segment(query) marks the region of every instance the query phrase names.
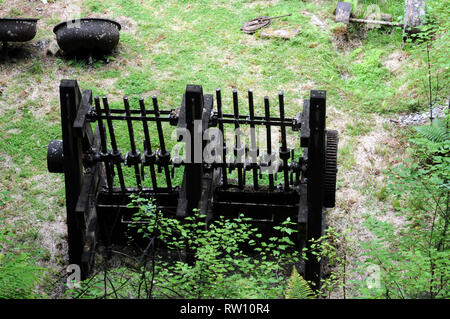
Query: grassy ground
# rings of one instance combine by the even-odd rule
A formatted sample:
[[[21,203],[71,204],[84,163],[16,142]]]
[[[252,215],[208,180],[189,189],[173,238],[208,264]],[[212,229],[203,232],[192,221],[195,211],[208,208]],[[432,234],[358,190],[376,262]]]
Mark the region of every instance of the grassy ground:
[[[8,1],[0,0],[0,15],[6,16],[40,17],[39,32],[31,43],[22,44],[19,55],[0,65],[0,192],[0,218],[14,227],[18,235],[17,240],[28,244],[38,263],[58,273],[66,263],[64,190],[61,176],[48,174],[46,166],[46,146],[51,139],[61,138],[60,118],[58,100],[58,85],[62,78],[77,79],[82,89],[92,89],[95,95],[107,94],[117,106],[122,95],[129,95],[134,103],[138,96],[158,95],[163,110],[178,107],[186,84],[193,83],[202,85],[205,93],[212,94],[217,87],[223,88],[227,113],[231,111],[231,91],[234,87],[241,92],[240,99],[246,99],[245,91],[252,87],[257,98],[257,110],[262,111],[262,97],[267,94],[274,100],[279,90],[284,90],[288,117],[301,111],[303,98],[307,98],[311,89],[327,89],[328,113],[327,126],[340,132],[337,208],[329,211],[329,221],[339,228],[352,227],[353,237],[363,240],[369,236],[359,220],[362,215],[388,204],[384,202],[382,169],[397,164],[404,156],[403,134],[382,120],[394,114],[424,109],[427,100],[423,80],[425,62],[414,48],[403,44],[400,29],[352,30],[351,42],[339,48],[333,33],[333,11],[336,1],[200,1],[100,0],[54,1],[15,2],[13,7]],[[105,17],[115,19],[122,24],[120,44],[108,64],[98,61],[91,68],[83,61],[67,60],[61,57],[46,56],[39,44],[54,37],[51,31],[55,23],[74,16]],[[275,16],[289,13],[293,16],[272,22],[272,28],[299,28],[299,34],[292,40],[260,38],[259,33],[248,35],[238,31],[243,22],[258,16]],[[381,1],[381,9],[399,20],[403,13],[403,1]],[[359,1],[362,9],[378,1]]]

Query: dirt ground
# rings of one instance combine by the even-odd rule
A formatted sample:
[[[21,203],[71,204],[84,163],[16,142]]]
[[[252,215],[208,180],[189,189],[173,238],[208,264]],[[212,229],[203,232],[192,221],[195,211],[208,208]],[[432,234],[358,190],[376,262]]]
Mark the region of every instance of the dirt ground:
[[[401,143],[395,135],[396,126],[388,126],[382,117],[372,115],[371,122],[373,126],[368,134],[352,138],[345,135],[345,126],[350,122],[344,112],[331,108],[329,117],[330,121],[329,127],[336,128],[339,132],[339,147],[344,147],[348,142],[353,146],[355,163],[350,169],[341,169],[338,157],[338,181],[341,185],[337,187],[336,200],[336,207],[327,211],[327,225],[333,227],[340,233],[347,232],[346,243],[338,247],[340,256],[346,256],[348,267],[346,271],[348,283],[352,280],[365,280],[364,274],[359,274],[354,271],[364,259],[361,255],[360,243],[375,239],[374,235],[363,225],[366,215],[375,216],[379,211],[387,212],[383,219],[396,225],[401,225],[404,221],[397,216],[390,205],[367,194],[367,190],[383,184],[385,177],[383,170],[394,167],[402,162],[407,155],[405,151],[407,146]],[[343,290],[337,289],[332,292],[330,298],[343,298]],[[351,297],[351,289],[347,288],[347,298]]]

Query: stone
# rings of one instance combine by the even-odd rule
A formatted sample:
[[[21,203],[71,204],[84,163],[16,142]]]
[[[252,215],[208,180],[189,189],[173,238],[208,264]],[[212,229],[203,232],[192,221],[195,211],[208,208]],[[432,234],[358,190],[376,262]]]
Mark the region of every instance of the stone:
[[[347,2],[338,2],[336,11],[335,16],[335,21],[337,22],[341,22],[347,24],[349,23],[349,21],[351,13],[351,7],[352,9],[351,3]]]
[[[41,50],[47,47],[50,42],[50,40],[46,39],[42,39],[37,42],[33,44],[32,45],[38,49]]]
[[[56,41],[57,40],[51,40],[47,47],[46,53],[47,55],[56,56],[58,53],[60,49]]]
[[[380,17],[382,21],[386,21],[391,22],[393,21],[393,16],[390,14],[385,13],[381,13]]]
[[[429,123],[430,119],[430,111],[426,111],[422,113],[413,113],[409,114],[401,115],[396,119],[387,120],[395,123],[400,126],[417,125],[423,125]],[[445,118],[445,112],[449,106],[449,100],[448,100],[442,105],[438,104],[432,108],[432,118]]]
[[[276,29],[276,30],[269,28],[262,30],[260,34],[260,37],[265,38],[274,38],[291,39],[295,37],[299,32],[299,29],[287,29],[289,30],[283,29]]]

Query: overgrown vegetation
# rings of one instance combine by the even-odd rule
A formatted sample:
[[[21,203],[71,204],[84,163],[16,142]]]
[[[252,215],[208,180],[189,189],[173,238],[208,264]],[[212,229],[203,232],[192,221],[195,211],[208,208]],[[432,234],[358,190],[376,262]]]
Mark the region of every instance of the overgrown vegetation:
[[[397,225],[382,220],[377,216],[373,217],[367,216],[367,227],[375,234],[376,239],[362,245],[365,250],[366,263],[380,266],[380,286],[370,290],[361,288],[362,297],[379,298],[448,298],[450,294],[449,286],[450,272],[450,255],[448,229],[448,225],[450,221],[449,197],[450,185],[450,138],[448,134],[448,122],[436,119],[432,126],[424,126],[416,128],[418,132],[412,140],[413,146],[409,151],[418,157],[417,161],[409,160],[404,164],[390,170],[388,174],[388,190],[392,199],[396,214],[406,222],[401,225]]]
[[[338,232],[330,227],[323,236],[312,244],[313,253],[319,260],[325,258],[332,270],[323,280],[321,295],[328,296],[332,291],[341,290],[345,299],[347,291],[352,291],[352,297],[363,298],[415,299],[420,298],[449,298],[450,256],[448,228],[450,220],[449,198],[450,150],[448,114],[446,119],[437,119],[430,125],[415,127],[415,132],[410,139],[411,145],[407,150],[411,157],[402,164],[387,170],[386,190],[383,200],[389,203],[384,210],[366,214],[364,226],[373,234],[374,239],[355,244],[351,242],[347,232],[353,227],[349,225],[346,231]],[[356,255],[364,257],[352,271],[360,274],[359,278],[350,279],[349,264],[348,259]]]
[[[300,278],[296,270],[292,271],[292,278],[289,282],[289,272],[299,260],[299,255],[291,236],[297,231],[291,227],[296,224],[288,219],[275,229],[279,235],[265,239],[251,223],[251,219],[242,216],[232,219],[220,218],[212,222],[206,227],[205,216],[199,215],[177,219],[172,216],[164,216],[151,201],[139,197],[134,199],[133,206],[139,208],[130,227],[134,233],[141,234],[148,244],[138,256],[125,258],[127,267],[111,268],[106,260],[100,268],[98,274],[82,283],[80,287],[69,291],[69,296],[78,298],[199,298],[282,298],[290,286],[288,294],[291,298],[306,297],[313,295],[305,281]]]

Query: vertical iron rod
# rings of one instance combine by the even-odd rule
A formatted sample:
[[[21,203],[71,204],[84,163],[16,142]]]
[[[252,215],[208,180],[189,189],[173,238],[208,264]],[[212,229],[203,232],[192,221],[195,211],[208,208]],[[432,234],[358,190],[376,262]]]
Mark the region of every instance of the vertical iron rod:
[[[129,103],[129,99],[126,96],[123,98],[125,110],[127,118],[127,125],[129,134],[131,150],[134,156],[138,155],[136,148],[136,147],[133,128]],[[140,164],[136,163],[134,164],[135,176],[138,189],[142,189],[141,179],[139,169],[139,165]]]
[[[258,175],[256,162],[257,156],[257,149],[255,131],[255,126],[252,122],[250,125],[250,134],[251,142],[250,149],[252,164],[251,162],[253,173],[253,182],[254,188],[256,191],[259,187],[258,182]],[[254,91],[250,90],[248,91],[249,111],[250,121],[254,121],[254,107],[253,92]]]
[[[101,153],[106,154],[107,154],[107,144],[104,125],[103,126],[103,121],[101,118],[101,108],[100,101],[98,96],[94,96],[96,97],[94,99],[96,112],[99,117],[98,120],[98,128],[100,133],[101,147]],[[110,169],[113,169],[113,166],[111,166],[109,161],[108,161],[104,163],[105,165],[106,175],[108,187],[108,191],[112,191],[113,185],[113,171]]]
[[[110,138],[111,144],[113,151],[114,155],[119,153],[118,149],[112,121],[110,118],[107,118],[107,122]],[[116,162],[116,168],[118,173],[119,181],[121,188],[122,191],[125,191],[125,186],[123,174],[121,164],[120,162]],[[103,96],[103,103],[107,117],[108,116],[112,115],[111,114],[108,101],[106,96]]]
[[[147,155],[152,155],[152,150],[148,124],[146,120],[142,121],[143,125],[144,135],[145,138],[144,143],[144,149]],[[157,190],[157,185],[156,174],[155,170],[154,163],[152,163],[148,166],[150,166],[150,171],[153,189]],[[139,101],[141,113],[141,116],[145,117],[146,116],[145,103],[143,98],[141,97]]]
[[[266,122],[267,120],[266,127],[267,147],[267,155],[269,159],[272,154],[271,136],[270,115],[270,108],[268,95],[264,97],[265,112]],[[269,172],[269,189],[271,192],[274,188],[274,181],[273,174]],[[266,163],[272,165],[271,160],[270,159],[270,163]]]
[[[292,175],[293,173],[291,180],[291,184],[294,185],[298,185],[300,178],[300,176],[301,168],[299,168],[296,173],[292,172]],[[295,151],[293,148],[291,151],[291,163],[295,162]],[[295,183],[294,180],[294,173],[295,175]],[[300,160],[296,162],[298,163]]]
[[[235,152],[236,160],[240,154],[241,145],[240,134],[238,134],[239,127],[239,116],[238,99],[237,90],[233,88],[233,105],[235,124]],[[238,174],[238,184],[239,188],[243,188],[244,185],[242,173],[242,163],[237,162]]]
[[[288,157],[284,157],[283,160],[284,180],[285,188],[286,192],[289,188],[289,183],[288,162]],[[279,100],[280,118],[281,122],[284,122],[285,117],[284,110],[284,96],[283,92],[279,92]],[[282,141],[281,152],[287,152],[286,130],[286,128],[283,124],[281,127],[281,135]]]
[[[160,119],[160,115],[158,103],[157,98],[156,96],[152,96],[152,99],[154,108],[157,127],[158,134],[160,145],[160,150],[162,155],[166,155],[167,150],[166,149],[162,127]],[[172,187],[170,173],[168,165],[168,163],[164,163],[164,169],[167,186],[170,192],[172,189]]]
[[[217,106],[218,112],[219,125],[219,129],[222,135],[223,141],[223,155],[222,162],[223,160],[222,173],[223,185],[225,188],[228,184],[227,176],[226,161],[226,148],[225,135],[224,131],[223,122],[221,121],[222,117],[222,105],[221,92],[220,88],[217,88],[216,91]]]

